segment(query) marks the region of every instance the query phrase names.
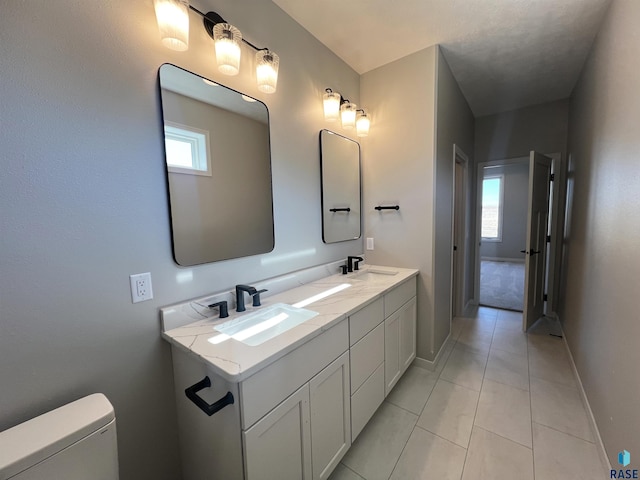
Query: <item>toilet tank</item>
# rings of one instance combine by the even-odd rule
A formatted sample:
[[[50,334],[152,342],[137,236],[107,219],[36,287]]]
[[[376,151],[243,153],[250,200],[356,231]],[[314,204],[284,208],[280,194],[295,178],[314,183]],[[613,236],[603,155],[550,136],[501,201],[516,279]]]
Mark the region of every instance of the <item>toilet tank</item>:
[[[0,433],[0,480],[118,480],[118,469],[115,417],[113,407],[103,394],[93,394],[49,412]]]

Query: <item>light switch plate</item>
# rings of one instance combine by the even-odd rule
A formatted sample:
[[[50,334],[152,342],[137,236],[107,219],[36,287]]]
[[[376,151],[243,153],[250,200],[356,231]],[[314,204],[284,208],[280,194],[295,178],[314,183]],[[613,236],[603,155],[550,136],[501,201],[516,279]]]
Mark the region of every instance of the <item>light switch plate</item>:
[[[130,275],[130,279],[132,302],[136,303],[152,299],[153,295],[151,279],[151,273],[145,273]]]
[[[366,249],[369,250],[374,250],[374,238],[370,237],[367,237],[366,240]]]

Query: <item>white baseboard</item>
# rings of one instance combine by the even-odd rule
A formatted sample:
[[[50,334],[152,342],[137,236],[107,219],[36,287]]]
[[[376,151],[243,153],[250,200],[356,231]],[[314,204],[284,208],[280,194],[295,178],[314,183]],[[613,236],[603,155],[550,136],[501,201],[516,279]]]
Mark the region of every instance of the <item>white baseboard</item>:
[[[525,263],[525,259],[523,258],[517,258],[495,257],[488,257],[482,256],[481,259],[482,260],[500,262],[524,263]]]
[[[567,341],[566,336],[560,323],[560,328],[562,332],[563,341],[570,360],[571,366],[578,385],[581,398],[584,406],[586,410],[591,429],[594,435],[596,447],[604,466],[607,468],[607,474],[612,468],[608,457],[597,425],[585,391]],[[553,316],[557,319],[559,318],[555,313]]]
[[[412,365],[428,370],[432,371],[436,371],[437,366],[448,344],[451,339],[451,334],[449,334],[446,339],[443,343],[438,353],[433,361],[427,360],[416,356],[413,361]]]

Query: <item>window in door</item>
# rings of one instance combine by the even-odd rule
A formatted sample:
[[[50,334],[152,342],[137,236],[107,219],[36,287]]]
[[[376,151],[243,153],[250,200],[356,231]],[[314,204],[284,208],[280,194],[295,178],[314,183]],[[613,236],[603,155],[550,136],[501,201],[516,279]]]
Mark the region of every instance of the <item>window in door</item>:
[[[497,175],[495,176],[485,176],[483,180],[482,189],[482,204],[481,235],[483,241],[489,241],[502,242],[502,236],[503,208],[504,175]]]
[[[211,176],[211,163],[209,153],[209,136],[207,131],[201,130],[193,127],[167,122],[164,127],[165,134],[166,159],[169,172],[174,173]]]

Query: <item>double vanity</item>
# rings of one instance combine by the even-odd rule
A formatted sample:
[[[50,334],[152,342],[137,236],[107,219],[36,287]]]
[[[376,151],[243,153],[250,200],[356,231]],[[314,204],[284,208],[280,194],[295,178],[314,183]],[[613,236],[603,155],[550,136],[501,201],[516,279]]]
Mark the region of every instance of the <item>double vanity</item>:
[[[210,298],[162,309],[163,336],[172,346],[181,453],[185,480],[217,478],[232,479],[327,479],[336,466],[415,357],[416,333],[416,269],[366,266],[349,274],[332,274],[316,279],[295,279],[295,287],[282,290],[282,282],[276,279],[266,285],[273,294],[262,299],[262,305],[239,313],[230,309],[228,318],[219,318],[217,311],[209,309]],[[333,265],[327,272],[334,272],[338,269]]]

